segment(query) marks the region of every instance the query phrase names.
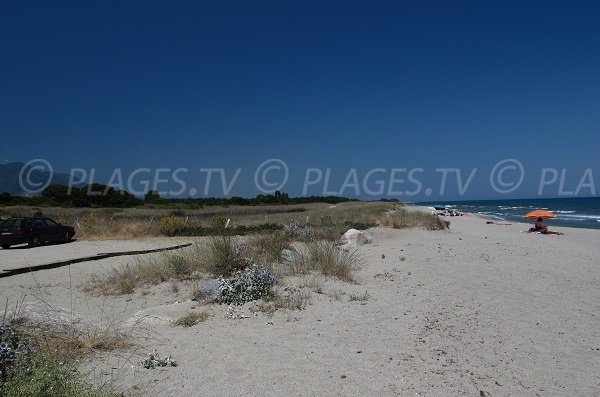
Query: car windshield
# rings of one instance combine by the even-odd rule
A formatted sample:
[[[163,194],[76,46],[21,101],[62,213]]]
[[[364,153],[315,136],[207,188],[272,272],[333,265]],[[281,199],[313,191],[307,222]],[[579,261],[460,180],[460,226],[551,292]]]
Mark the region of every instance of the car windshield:
[[[54,226],[58,225],[58,223],[49,218],[46,218],[44,219],[47,225],[50,226]]]

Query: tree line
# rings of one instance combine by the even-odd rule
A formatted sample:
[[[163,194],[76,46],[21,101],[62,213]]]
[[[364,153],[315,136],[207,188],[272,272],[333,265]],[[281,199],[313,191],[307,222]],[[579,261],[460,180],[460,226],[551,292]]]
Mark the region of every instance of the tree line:
[[[182,204],[194,208],[200,208],[204,206],[218,206],[239,205],[244,206],[263,205],[321,203],[335,204],[348,201],[356,201],[356,199],[336,196],[311,196],[289,197],[288,193],[277,191],[273,194],[259,195],[253,198],[236,197],[178,198],[162,198],[157,191],[149,191],[143,198],[139,198],[123,190],[117,190],[110,186],[101,184],[93,184],[77,188],[56,184],[51,184],[42,191],[41,195],[31,197],[11,195],[7,192],[0,194],[0,205],[18,205],[76,207],[109,207],[113,208],[147,206],[171,206],[175,204]]]

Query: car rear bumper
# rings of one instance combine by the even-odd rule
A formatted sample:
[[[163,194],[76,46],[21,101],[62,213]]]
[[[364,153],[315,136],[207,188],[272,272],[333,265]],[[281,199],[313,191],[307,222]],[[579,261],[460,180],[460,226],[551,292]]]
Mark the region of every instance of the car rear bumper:
[[[27,243],[29,242],[29,238],[22,236],[0,236],[0,245],[14,245]]]

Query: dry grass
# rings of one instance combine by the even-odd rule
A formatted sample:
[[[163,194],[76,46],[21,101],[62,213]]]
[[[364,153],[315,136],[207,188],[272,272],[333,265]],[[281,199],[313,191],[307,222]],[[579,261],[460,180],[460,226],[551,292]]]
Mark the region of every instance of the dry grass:
[[[279,276],[302,275],[308,275],[315,271],[323,275],[335,277],[343,281],[350,282],[354,282],[354,275],[361,267],[363,260],[359,253],[357,248],[346,249],[342,249],[336,241],[316,240],[305,243],[297,244],[294,248],[295,254],[291,260],[279,264],[273,269]]]
[[[302,286],[305,287],[309,288],[314,291],[314,292],[319,294],[323,294],[324,286],[324,280],[322,276],[317,274],[312,274],[305,276],[302,281]]]
[[[332,290],[326,294],[332,298],[336,301],[340,301],[342,300],[342,296],[346,293],[344,291],[338,289]]]
[[[73,360],[96,351],[111,351],[131,347],[134,334],[139,330],[136,325],[126,328],[122,326],[122,313],[116,313],[102,309],[102,315],[99,320],[93,322],[79,317],[71,310],[60,307],[52,306],[40,298],[39,302],[27,303],[22,302],[14,308],[5,313],[1,321],[17,324],[29,334],[39,349],[51,353],[58,358],[65,360]]]
[[[93,276],[84,288],[85,292],[102,295],[114,295],[131,294],[138,288],[142,286],[155,285],[166,281],[191,280],[198,279],[201,275],[210,274],[214,276],[227,276],[238,270],[242,270],[246,265],[246,246],[240,243],[236,238],[228,236],[212,236],[198,242],[189,248],[178,252],[165,252],[137,257],[134,263],[114,268],[107,274],[99,276]],[[172,290],[176,291],[179,287],[175,286]]]
[[[263,235],[258,235],[250,237],[248,241],[249,243],[262,258],[265,262],[279,262],[282,250],[290,248],[291,239],[282,231],[275,231],[275,232]]]
[[[385,218],[384,225],[399,229],[404,228],[422,227],[428,230],[444,230],[448,228],[448,223],[435,215],[419,211],[411,210],[407,210],[402,208],[398,208],[385,214]]]
[[[71,221],[60,219],[59,222],[74,225],[77,238],[93,240],[96,239],[133,239],[153,235],[153,227],[151,219],[147,220],[143,220],[134,218],[126,218],[110,216],[100,216],[93,214],[88,214],[82,217],[77,217]]]
[[[176,320],[171,324],[174,326],[191,327],[201,322],[203,322],[210,317],[210,312],[206,310],[201,311],[192,311]]]
[[[126,334],[114,329],[90,329],[84,332],[61,333],[33,330],[29,332],[36,335],[37,345],[43,347],[46,351],[59,353],[60,358],[71,360],[80,358],[96,351],[111,351],[119,349],[126,349],[132,345],[130,337]]]
[[[113,268],[109,274],[101,276],[93,276],[84,288],[85,292],[104,295],[120,295],[133,293],[135,289],[138,285],[149,284],[157,284],[168,279],[166,269],[162,266],[158,266],[157,262],[151,261],[144,263],[139,263],[135,265],[128,264],[118,268]]]
[[[349,297],[349,301],[355,301],[364,302],[368,301],[371,297],[371,294],[370,296],[366,290],[365,293],[359,294],[352,293]]]
[[[212,236],[205,240],[204,244],[196,250],[197,255],[196,260],[199,267],[208,272],[214,275],[227,276],[232,274],[237,270],[243,270],[246,264],[243,254],[244,254],[245,247],[239,244],[235,238],[228,236]]]
[[[131,338],[116,329],[98,329],[90,327],[86,331],[74,326],[61,332],[48,328],[43,325],[23,320],[15,325],[11,324],[13,330],[18,332],[22,341],[27,339],[33,348],[27,359],[23,358],[20,365],[13,368],[7,376],[0,379],[0,395],[7,396],[84,397],[115,397],[119,395],[111,385],[105,384],[94,387],[90,385],[87,375],[78,371],[77,365],[82,358],[99,351],[109,351],[131,347]]]
[[[336,277],[344,281],[350,282],[354,282],[354,273],[360,269],[362,261],[357,249],[344,250],[334,243],[326,241],[315,241],[307,245],[307,250],[309,266],[325,275]]]
[[[188,227],[213,227],[215,219],[230,219],[230,228],[238,225],[249,226],[271,223],[282,225],[294,220],[303,225],[309,223],[314,226],[319,238],[332,240],[339,237],[348,228],[347,224],[381,224],[384,220],[384,213],[394,208],[395,204],[380,202],[346,202],[335,205],[316,203],[297,205],[238,206],[220,207],[208,207],[199,209],[149,208],[78,208],[44,207],[13,206],[4,208],[4,216],[31,216],[37,211],[62,223],[72,225],[76,228],[76,237],[80,239],[128,239],[148,236],[167,235],[176,233],[172,230],[180,228],[182,222]],[[166,218],[179,218],[175,225],[161,220]]]
[[[127,264],[118,268],[114,268],[107,274],[99,276],[93,276],[89,282],[84,286],[84,291],[89,293],[103,295],[120,295],[133,293],[135,289],[141,286],[155,285],[170,280],[181,280],[194,279],[198,270],[198,261],[194,259],[192,252],[187,252],[179,253],[165,252],[163,253],[138,257],[133,264]]]
[[[211,274],[217,276],[227,276],[246,267],[250,256],[256,263],[261,263],[279,276],[301,274],[307,274],[314,271],[350,282],[354,281],[354,274],[360,266],[361,259],[356,250],[342,250],[336,244],[346,227],[347,222],[366,222],[371,223],[383,219],[383,211],[393,207],[390,203],[370,203],[353,202],[334,205],[310,205],[311,210],[301,213],[317,219],[313,241],[305,242],[297,248],[297,255],[290,261],[280,261],[281,250],[291,247],[293,240],[283,231],[249,237],[247,245],[240,244],[244,239],[227,236],[211,236],[202,240],[189,249],[174,253],[170,252],[141,257],[134,263],[113,269],[110,273],[92,278],[85,288],[86,292],[106,295],[131,294],[140,286],[153,285],[167,281],[195,279],[204,274]],[[106,226],[99,216],[103,212],[94,212],[86,215],[79,223],[82,230],[90,230],[90,233],[100,233]],[[297,212],[282,212],[280,207],[252,208],[238,207],[237,212],[247,211],[252,218],[265,209],[271,217],[286,216],[278,220],[289,222],[290,216]],[[209,222],[215,223],[216,218],[222,223],[224,217],[213,212],[205,212],[211,215]],[[177,219],[177,228],[181,223],[182,217],[172,216],[168,219]],[[135,210],[126,210],[125,213],[130,214]],[[115,219],[116,215],[112,214],[111,219]],[[263,219],[270,222],[274,219]]]
[[[311,300],[311,293],[301,288],[289,288],[287,291],[276,291],[266,300],[262,300],[257,303],[256,310],[271,314],[279,309],[298,310],[304,310]]]

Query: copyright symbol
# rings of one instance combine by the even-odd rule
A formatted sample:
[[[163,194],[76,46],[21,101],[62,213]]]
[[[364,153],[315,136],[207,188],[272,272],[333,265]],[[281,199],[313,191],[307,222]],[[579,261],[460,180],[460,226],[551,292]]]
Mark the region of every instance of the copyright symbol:
[[[282,160],[278,159],[269,159],[258,166],[254,175],[254,180],[256,188],[263,193],[272,193],[282,188],[286,184],[289,174],[289,170],[286,163]],[[269,174],[274,174],[269,178],[268,179]]]
[[[53,175],[53,169],[51,165],[47,160],[41,159],[33,159],[26,163],[21,169],[19,175],[19,184],[24,193],[36,194],[42,192],[51,182]]]
[[[509,193],[515,191],[523,182],[525,172],[522,163],[515,159],[504,159],[496,164],[491,171],[490,176],[490,184],[495,191],[499,193]],[[509,175],[504,175],[508,170]]]

